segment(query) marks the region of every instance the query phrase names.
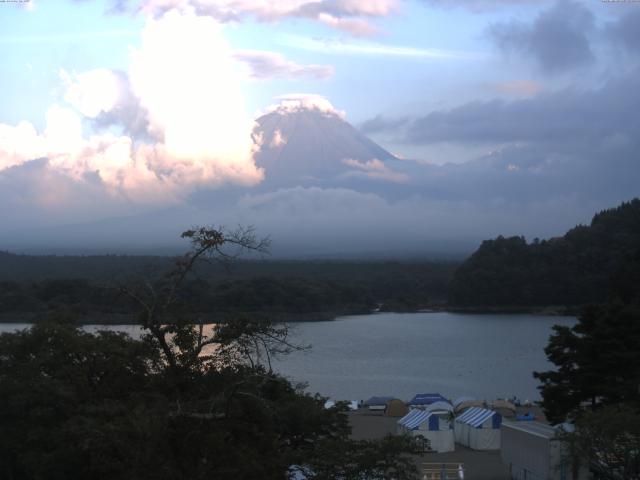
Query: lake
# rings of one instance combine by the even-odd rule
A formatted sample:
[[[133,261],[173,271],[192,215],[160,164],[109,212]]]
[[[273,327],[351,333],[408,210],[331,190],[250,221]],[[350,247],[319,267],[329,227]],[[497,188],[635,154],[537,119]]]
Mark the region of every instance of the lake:
[[[543,352],[554,324],[574,325],[575,318],[531,315],[485,315],[438,312],[405,314],[391,313],[343,317],[331,322],[317,322],[294,325],[294,338],[313,344],[311,351],[295,353],[278,363],[278,370],[294,379],[304,379],[309,382],[310,389],[338,399],[364,399],[374,395],[389,395],[407,399],[419,392],[438,392],[448,397],[467,395],[490,399],[515,395],[522,399],[538,399],[537,382],[532,376],[532,370],[548,370],[551,366]]]
[[[518,314],[486,315],[437,312],[433,313],[384,313],[341,317],[333,321],[291,324],[293,339],[299,343],[311,344],[312,349],[302,352],[295,352],[278,360],[273,367],[294,381],[308,381],[310,391],[339,399],[365,399],[373,395],[388,395],[406,399],[419,392],[438,392],[451,398],[463,395],[471,395],[483,399],[517,396],[522,399],[538,400],[537,382],[532,376],[533,370],[545,370],[551,367],[543,351],[554,324],[571,325],[575,323],[575,318]],[[88,331],[111,327],[138,336],[140,329],[134,326],[87,326]],[[25,324],[1,324],[0,332],[24,328]]]

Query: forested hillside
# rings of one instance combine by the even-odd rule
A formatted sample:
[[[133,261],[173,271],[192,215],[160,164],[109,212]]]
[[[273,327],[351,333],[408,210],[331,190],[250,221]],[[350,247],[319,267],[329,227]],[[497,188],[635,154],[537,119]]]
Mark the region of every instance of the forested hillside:
[[[409,262],[287,261],[236,261],[228,267],[215,263],[200,262],[195,269],[195,276],[182,285],[179,296],[192,312],[209,316],[235,312],[258,313],[291,320],[328,318],[338,314],[367,312],[381,304],[384,310],[413,310],[446,300],[447,286],[457,265],[452,263]],[[18,313],[22,318],[57,310],[69,310],[83,317],[118,322],[123,321],[122,315],[131,315],[135,310],[131,301],[120,289],[132,282],[153,282],[158,280],[175,259],[167,257],[108,256],[43,256],[39,257],[1,253],[0,258],[0,313],[5,321],[12,321]]]
[[[530,244],[522,237],[499,237],[493,240],[484,241],[479,248],[456,272],[450,286],[449,297],[450,303],[457,306],[523,306],[578,305],[602,302],[606,300],[615,286],[616,295],[633,298],[640,288],[640,199],[636,198],[615,208],[603,211],[594,216],[589,226],[577,226],[561,237],[544,240],[535,239]]]

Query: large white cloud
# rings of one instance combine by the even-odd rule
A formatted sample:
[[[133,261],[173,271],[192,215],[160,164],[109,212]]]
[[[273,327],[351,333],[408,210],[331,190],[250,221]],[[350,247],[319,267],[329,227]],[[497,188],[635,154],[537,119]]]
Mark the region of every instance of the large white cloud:
[[[21,122],[15,126],[0,124],[0,176],[7,168],[19,166],[38,158],[48,158],[47,166],[79,182],[99,181],[111,195],[152,203],[178,201],[200,186],[214,186],[226,183],[252,185],[261,181],[263,174],[254,164],[251,134],[254,123],[245,110],[240,74],[232,52],[223,35],[220,25],[213,18],[172,11],[160,17],[149,20],[142,34],[142,46],[132,52],[129,76],[102,68],[78,74],[61,72],[65,90],[64,98],[70,106],[53,105],[47,112],[45,129],[39,133],[30,122]],[[114,124],[121,128],[104,130],[98,127]]]

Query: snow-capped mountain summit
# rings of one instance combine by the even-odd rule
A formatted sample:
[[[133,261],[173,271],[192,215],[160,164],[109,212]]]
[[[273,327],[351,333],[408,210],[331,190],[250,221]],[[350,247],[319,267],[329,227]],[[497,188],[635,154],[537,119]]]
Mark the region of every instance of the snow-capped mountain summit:
[[[337,111],[325,98],[310,96],[291,96],[283,99],[281,103],[257,119],[257,126],[254,132],[254,139],[261,146],[254,157],[258,166],[265,170],[265,184],[270,186],[299,185],[329,185],[344,184],[364,179],[379,181],[403,182],[404,176],[394,170],[394,164],[400,162],[397,158],[368,138],[347,122],[343,112]]]

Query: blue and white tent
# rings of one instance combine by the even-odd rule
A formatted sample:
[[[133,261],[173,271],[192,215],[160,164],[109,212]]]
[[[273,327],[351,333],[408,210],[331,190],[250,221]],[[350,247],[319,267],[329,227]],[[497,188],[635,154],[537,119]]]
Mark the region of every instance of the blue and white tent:
[[[454,424],[454,431],[455,441],[460,444],[475,450],[495,450],[500,449],[500,428],[502,421],[502,417],[500,413],[487,409],[476,407],[471,407],[455,419]]]
[[[398,433],[411,435],[415,437],[422,436],[429,441],[431,449],[439,453],[453,451],[455,449],[453,432],[451,422],[447,419],[435,413],[418,409],[413,409],[406,415],[397,421],[397,427]]]

